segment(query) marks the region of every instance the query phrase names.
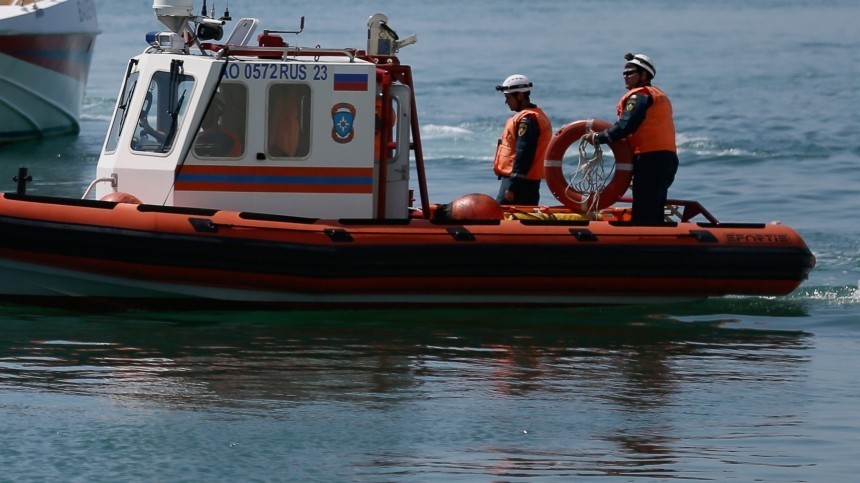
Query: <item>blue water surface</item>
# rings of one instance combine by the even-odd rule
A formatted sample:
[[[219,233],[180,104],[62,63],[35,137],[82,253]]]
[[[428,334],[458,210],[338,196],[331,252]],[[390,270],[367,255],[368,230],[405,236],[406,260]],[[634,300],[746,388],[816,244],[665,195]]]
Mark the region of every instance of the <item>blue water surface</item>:
[[[860,381],[860,235],[857,194],[860,183],[860,115],[852,104],[860,87],[860,6],[854,1],[589,1],[399,2],[358,0],[309,3],[235,0],[228,3],[232,17],[262,16],[264,27],[291,30],[306,16],[300,44],[364,48],[367,17],[383,11],[400,35],[418,34],[418,43],[401,51],[401,59],[413,66],[431,198],[441,203],[470,192],[496,193],[498,186],[491,167],[496,140],[509,111],[493,87],[511,73],[526,73],[535,83],[533,99],[550,114],[555,128],[582,118],[612,119],[622,90],[623,53],[647,52],[658,67],[655,81],[674,102],[681,166],[670,196],[699,200],[722,221],[783,222],[800,231],[817,257],[818,265],[800,289],[785,297],[733,297],[679,305],[583,309],[367,311],[134,311],[87,307],[61,309],[10,304],[0,306],[0,413],[5,443],[0,449],[0,481],[566,481],[851,481],[860,470]],[[0,147],[0,165],[9,191],[18,166],[27,166],[34,177],[30,193],[79,197],[91,179],[128,58],[145,49],[145,32],[162,29],[146,0],[96,2],[103,31],[97,42],[80,134]],[[542,202],[553,204],[552,195],[544,188]]]

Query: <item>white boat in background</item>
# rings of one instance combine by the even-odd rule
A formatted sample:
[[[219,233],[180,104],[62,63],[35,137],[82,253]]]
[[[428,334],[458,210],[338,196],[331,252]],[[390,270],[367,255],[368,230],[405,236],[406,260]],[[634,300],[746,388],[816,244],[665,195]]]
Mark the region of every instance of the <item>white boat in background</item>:
[[[78,133],[79,129],[79,118],[96,37],[100,32],[94,0],[0,0],[0,142],[16,141],[41,136]]]

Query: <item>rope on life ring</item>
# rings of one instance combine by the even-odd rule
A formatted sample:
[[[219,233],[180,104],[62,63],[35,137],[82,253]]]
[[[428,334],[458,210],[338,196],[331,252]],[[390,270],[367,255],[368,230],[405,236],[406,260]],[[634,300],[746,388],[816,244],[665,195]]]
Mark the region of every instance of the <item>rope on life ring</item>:
[[[600,132],[612,126],[609,122],[597,119],[590,119],[571,122],[562,127],[553,137],[548,146],[544,164],[546,182],[553,195],[566,207],[578,213],[592,213],[612,205],[624,195],[631,183],[633,166],[632,162],[633,152],[626,139],[609,143],[615,158],[615,164],[611,180],[598,192],[578,192],[573,185],[573,180],[564,173],[563,162],[565,152],[575,141],[579,141],[590,129]]]

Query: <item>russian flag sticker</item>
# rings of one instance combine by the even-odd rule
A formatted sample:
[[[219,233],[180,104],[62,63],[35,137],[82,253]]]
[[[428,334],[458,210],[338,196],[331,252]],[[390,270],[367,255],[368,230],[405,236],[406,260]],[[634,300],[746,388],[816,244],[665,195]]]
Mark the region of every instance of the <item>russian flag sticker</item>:
[[[334,73],[334,91],[368,91],[368,74]]]

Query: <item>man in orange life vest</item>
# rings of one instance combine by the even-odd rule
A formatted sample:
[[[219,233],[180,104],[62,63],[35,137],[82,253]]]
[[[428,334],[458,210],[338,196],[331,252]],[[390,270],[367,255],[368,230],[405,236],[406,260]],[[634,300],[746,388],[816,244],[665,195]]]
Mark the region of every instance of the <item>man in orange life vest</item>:
[[[669,188],[673,182],[679,164],[675,140],[675,131],[671,103],[663,91],[650,84],[656,72],[653,61],[647,55],[627,53],[623,73],[625,84],[628,90],[617,105],[618,121],[608,129],[598,133],[592,131],[586,134],[587,141],[594,145],[627,138],[634,152],[632,220],[634,224],[645,225],[663,224],[664,220],[664,208]]]
[[[538,205],[540,200],[540,184],[545,175],[543,166],[546,149],[553,134],[551,123],[547,115],[537,106],[530,101],[530,92],[533,85],[525,75],[515,74],[506,78],[496,89],[505,95],[505,102],[515,114],[507,120],[502,136],[498,142],[494,163],[494,171],[502,182],[496,201],[501,204]]]
[[[240,137],[222,124],[222,117],[225,113],[225,101],[221,98],[222,94],[217,92],[211,103],[202,123],[201,130],[196,137],[194,145],[195,154],[204,157],[240,157],[244,151],[243,143]]]

